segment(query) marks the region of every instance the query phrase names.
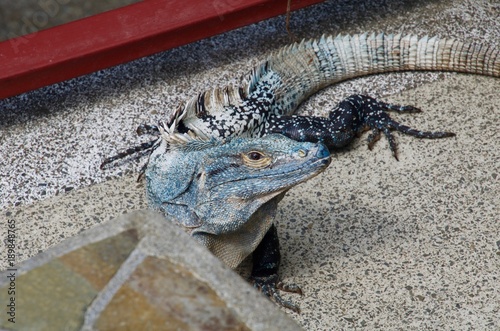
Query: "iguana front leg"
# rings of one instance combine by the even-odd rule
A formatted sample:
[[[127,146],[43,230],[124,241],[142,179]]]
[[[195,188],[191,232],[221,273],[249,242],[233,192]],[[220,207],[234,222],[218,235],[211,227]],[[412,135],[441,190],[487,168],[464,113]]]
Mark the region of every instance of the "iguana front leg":
[[[253,253],[252,257],[253,261],[253,266],[250,278],[251,282],[265,295],[277,303],[284,307],[299,313],[300,309],[294,304],[282,298],[278,290],[295,293],[302,295],[301,289],[295,284],[286,285],[279,281],[278,270],[280,265],[281,255],[280,257],[279,241],[276,228],[273,224]]]
[[[393,155],[397,160],[397,147],[393,136],[389,130],[395,130],[419,138],[435,139],[454,136],[454,133],[437,131],[437,132],[420,131],[401,124],[390,118],[386,111],[413,112],[421,112],[418,108],[410,106],[402,106],[385,103],[364,95],[352,95],[341,102],[330,114],[328,118],[308,116],[272,116],[266,125],[266,133],[279,133],[297,141],[321,142],[327,146],[331,152],[336,149],[343,147],[350,143],[356,136],[367,128],[371,129],[372,133],[368,138],[368,143],[370,150],[382,132],[388,140]]]

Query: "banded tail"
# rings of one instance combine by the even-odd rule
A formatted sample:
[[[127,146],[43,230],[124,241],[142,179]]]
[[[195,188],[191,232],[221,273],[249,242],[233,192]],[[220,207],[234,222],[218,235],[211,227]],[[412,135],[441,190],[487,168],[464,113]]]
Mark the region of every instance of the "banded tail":
[[[401,71],[443,71],[460,72],[500,77],[500,49],[490,45],[464,42],[436,37],[427,37],[419,38],[414,35],[387,35],[383,34],[373,34],[327,36],[295,43],[276,52],[260,65],[253,69],[252,73],[238,86],[228,86],[221,88],[215,88],[201,93],[177,109],[163,127],[169,128],[168,132],[174,139],[166,140],[180,142],[195,138],[203,140],[236,136],[260,136],[267,114],[291,115],[306,98],[323,88],[347,79],[373,74]],[[104,160],[103,165],[132,154],[128,151]],[[156,146],[153,141],[130,150],[139,151]]]
[[[191,122],[191,117],[203,115],[224,116],[228,106],[240,107],[248,97],[256,93],[265,85],[271,85],[271,92],[275,95],[274,106],[270,111],[276,114],[289,115],[308,97],[323,88],[347,79],[374,74],[401,71],[441,71],[460,72],[500,77],[500,49],[484,44],[462,42],[457,40],[426,36],[421,38],[415,35],[374,34],[323,36],[319,39],[304,40],[285,47],[271,55],[265,62],[253,69],[252,73],[238,86],[229,86],[222,88],[215,88],[199,94],[177,110],[175,116],[182,116],[185,123]]]
[[[347,79],[374,74],[401,71],[443,71],[460,72],[500,77],[500,50],[490,45],[471,43],[465,43],[452,39],[430,38],[426,36],[419,39],[416,35],[386,35],[381,33],[377,35],[373,34],[351,35],[334,37],[330,36],[323,36],[318,40],[309,40],[287,46],[270,57],[268,67],[280,76],[284,84],[276,89],[278,107],[283,107],[284,114],[291,114],[301,102],[311,95],[325,87]],[[254,84],[258,80],[253,78]]]

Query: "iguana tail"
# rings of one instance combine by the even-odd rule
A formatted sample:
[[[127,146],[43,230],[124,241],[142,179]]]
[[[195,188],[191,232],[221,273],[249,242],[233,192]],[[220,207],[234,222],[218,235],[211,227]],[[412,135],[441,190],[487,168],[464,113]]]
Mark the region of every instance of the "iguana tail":
[[[461,72],[500,77],[500,50],[492,45],[485,45],[435,37],[418,37],[414,35],[381,34],[325,36],[292,44],[276,52],[260,65],[254,68],[249,76],[238,86],[227,86],[223,88],[214,88],[197,95],[175,111],[168,123],[180,118],[178,130],[200,136],[228,137],[230,136],[259,135],[262,129],[268,115],[291,115],[306,98],[325,87],[347,79],[373,74],[400,71],[417,71],[424,70]]]
[[[419,37],[415,35],[382,34],[366,34],[347,36],[323,36],[319,39],[307,40],[290,45],[271,55],[266,62],[252,74],[244,85],[247,95],[259,88],[260,81],[272,72],[276,73],[281,82],[275,86],[276,106],[282,114],[291,114],[302,101],[312,94],[325,87],[347,79],[373,74],[400,71],[448,71],[469,73],[500,77],[500,50],[491,45],[464,42],[436,37]]]

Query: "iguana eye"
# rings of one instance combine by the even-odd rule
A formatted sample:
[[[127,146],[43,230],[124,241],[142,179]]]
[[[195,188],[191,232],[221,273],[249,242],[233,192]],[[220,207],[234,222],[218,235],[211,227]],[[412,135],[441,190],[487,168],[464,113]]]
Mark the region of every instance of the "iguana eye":
[[[255,161],[259,160],[265,156],[261,153],[256,151],[252,151],[247,154],[249,159]]]
[[[251,152],[243,153],[242,155],[242,159],[244,164],[249,167],[252,168],[257,169],[261,169],[267,167],[272,162],[272,158],[261,152],[257,151],[249,151]]]

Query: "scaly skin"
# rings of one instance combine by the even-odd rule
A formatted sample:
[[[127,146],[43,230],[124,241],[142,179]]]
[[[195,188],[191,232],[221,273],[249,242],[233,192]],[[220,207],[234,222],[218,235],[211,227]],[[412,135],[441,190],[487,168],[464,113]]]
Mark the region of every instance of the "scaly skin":
[[[251,75],[238,86],[217,88],[201,93],[176,110],[168,121],[157,126],[142,126],[138,132],[152,134],[160,137],[105,160],[102,166],[131,154],[147,149],[153,149],[146,171],[147,191],[151,207],[173,217],[189,232],[231,267],[235,267],[248,255],[254,251],[252,280],[261,291],[282,305],[298,311],[296,306],[280,298],[277,288],[299,292],[298,288],[281,286],[278,281],[279,255],[278,238],[272,224],[278,202],[289,188],[318,174],[329,164],[326,147],[332,152],[348,144],[362,131],[370,128],[369,147],[374,144],[381,132],[387,137],[393,155],[397,158],[396,144],[390,129],[420,138],[441,138],[453,136],[451,132],[431,132],[415,130],[392,120],[385,111],[417,112],[415,107],[391,105],[366,96],[354,95],[346,99],[330,112],[329,117],[292,116],[299,105],[308,97],[325,87],[350,78],[385,72],[426,70],[463,72],[500,77],[500,51],[486,45],[479,45],[448,39],[395,35],[364,35],[328,37],[293,44],[273,54],[264,62],[253,70]],[[308,161],[314,155],[320,156],[321,161]],[[307,156],[298,155],[297,150],[302,150]]]
[[[201,137],[260,136],[266,134],[265,125],[271,122],[274,117],[291,115],[303,101],[323,88],[347,79],[373,74],[400,71],[449,71],[470,73],[500,77],[500,57],[499,50],[488,46],[460,42],[456,40],[424,37],[378,34],[349,36],[324,36],[318,40],[309,40],[293,44],[273,54],[263,63],[254,69],[251,75],[237,87],[229,86],[223,89],[217,88],[201,93],[176,111],[173,118],[182,118],[179,122],[179,132],[192,132]]]
[[[195,238],[206,246],[229,266],[233,268],[239,265],[244,258],[253,252],[271,226],[276,209],[277,203],[288,189],[315,176],[324,170],[330,164],[330,153],[324,145],[305,142],[297,142],[280,135],[269,135],[262,138],[235,138],[226,142],[214,141],[192,141],[172,149],[166,154],[167,143],[163,144],[152,153],[145,175],[147,183],[147,194],[150,206],[166,215],[171,216]]]

